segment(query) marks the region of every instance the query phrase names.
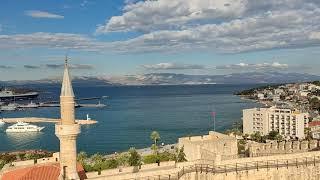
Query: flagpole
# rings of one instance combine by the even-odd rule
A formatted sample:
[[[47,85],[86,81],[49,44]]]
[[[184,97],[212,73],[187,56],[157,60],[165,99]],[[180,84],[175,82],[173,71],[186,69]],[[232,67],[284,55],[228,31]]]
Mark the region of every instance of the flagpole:
[[[213,111],[212,110],[211,115],[213,119],[213,129],[215,132],[216,126],[216,121],[215,123],[216,119],[216,112]]]
[[[216,125],[216,121],[215,123],[216,119],[216,115],[215,113],[213,119],[214,123],[213,121],[214,125],[214,130],[215,132]]]

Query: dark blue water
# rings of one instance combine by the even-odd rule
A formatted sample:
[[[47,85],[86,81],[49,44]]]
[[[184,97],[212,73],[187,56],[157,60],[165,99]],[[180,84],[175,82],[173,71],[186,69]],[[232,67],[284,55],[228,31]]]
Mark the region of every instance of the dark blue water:
[[[256,85],[201,85],[197,86],[133,86],[111,87],[74,87],[76,96],[80,98],[84,97],[101,96],[109,96],[111,97],[100,101],[110,106],[104,109],[86,108],[80,108],[76,109],[76,115],[78,119],[85,119],[87,113],[90,114],[91,118],[100,121],[95,125],[82,126],[82,132],[78,139],[78,150],[90,153],[100,152],[101,153],[112,153],[116,151],[124,151],[131,147],[141,148],[149,146],[152,142],[150,139],[150,133],[154,130],[158,131],[161,136],[161,141],[166,144],[175,143],[179,137],[188,135],[205,134],[212,129],[212,119],[209,112],[215,111],[217,113],[216,122],[216,131],[222,131],[232,127],[233,122],[241,122],[242,109],[257,106],[254,102],[242,100],[238,97],[233,95],[233,92],[258,86]],[[5,127],[0,128],[0,151],[6,151],[32,149],[43,149],[53,151],[58,151],[59,147],[59,142],[54,133],[54,124],[46,123],[39,123],[39,125],[46,127],[42,133],[21,134],[8,134],[4,132]],[[41,108],[12,112],[6,112],[1,115],[4,117],[40,117],[59,118],[59,108]],[[42,94],[40,98],[46,98],[57,99],[60,91],[60,87],[38,87],[36,88],[47,92]],[[88,101],[82,103],[97,103],[97,101]]]

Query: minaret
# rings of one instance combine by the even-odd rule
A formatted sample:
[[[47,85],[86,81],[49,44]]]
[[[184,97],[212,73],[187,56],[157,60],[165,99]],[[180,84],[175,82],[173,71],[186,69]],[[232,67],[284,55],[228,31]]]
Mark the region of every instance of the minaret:
[[[75,121],[75,107],[74,94],[69,73],[68,64],[68,60],[66,56],[65,62],[64,73],[62,85],[60,98],[61,118],[60,122],[55,126],[55,135],[59,138],[60,142],[60,174],[59,179],[64,180],[73,180],[79,179],[79,175],[78,175],[76,167],[77,161],[76,156],[77,158],[76,141],[77,137],[80,132],[80,126]]]

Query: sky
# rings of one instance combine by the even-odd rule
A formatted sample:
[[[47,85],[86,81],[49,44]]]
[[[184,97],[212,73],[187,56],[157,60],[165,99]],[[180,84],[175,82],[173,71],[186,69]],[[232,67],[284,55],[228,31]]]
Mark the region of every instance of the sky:
[[[262,72],[306,73],[320,75],[319,67],[320,43],[320,0],[164,0],[30,0],[26,1],[16,0],[1,0],[0,10],[0,80],[28,80],[50,78],[61,76],[64,59],[67,54],[70,59],[72,73],[76,76],[117,76],[152,73],[214,74],[225,74],[257,71]]]

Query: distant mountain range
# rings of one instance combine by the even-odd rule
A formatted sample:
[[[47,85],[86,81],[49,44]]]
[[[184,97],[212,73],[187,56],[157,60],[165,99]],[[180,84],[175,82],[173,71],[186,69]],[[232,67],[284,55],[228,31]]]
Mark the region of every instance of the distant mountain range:
[[[74,77],[73,82],[74,86],[88,86],[95,85],[93,86],[118,85],[179,85],[188,84],[192,85],[201,84],[248,84],[271,83],[281,83],[302,82],[320,80],[320,76],[307,74],[293,73],[265,72],[250,72],[248,73],[238,73],[226,75],[188,75],[184,74],[164,73],[155,73],[139,75],[131,75],[116,77],[106,77],[102,76],[96,77]],[[12,81],[0,82],[0,84],[7,86],[14,85],[26,85],[41,84],[56,85],[61,83],[59,79],[43,79],[40,80]]]

